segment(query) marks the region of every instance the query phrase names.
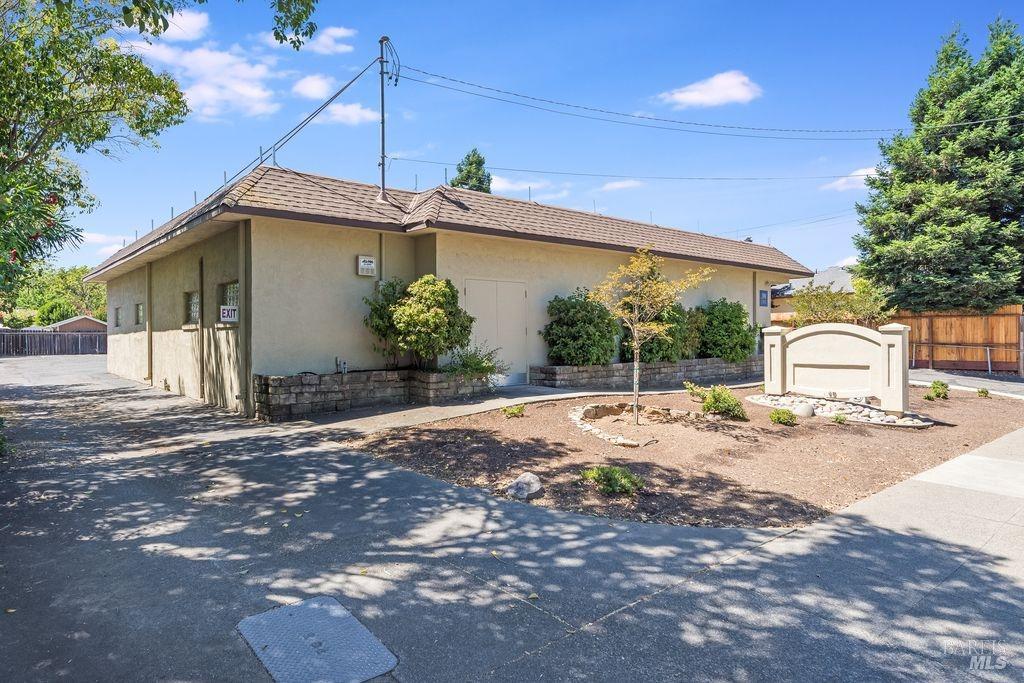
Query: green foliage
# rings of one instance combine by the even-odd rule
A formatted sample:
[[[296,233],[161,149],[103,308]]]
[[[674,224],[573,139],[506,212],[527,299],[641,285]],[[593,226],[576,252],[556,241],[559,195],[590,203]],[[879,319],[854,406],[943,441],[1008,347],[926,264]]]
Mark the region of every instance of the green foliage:
[[[792,303],[796,314],[794,323],[799,326],[821,323],[843,322],[870,327],[876,327],[883,324],[895,314],[895,308],[887,305],[887,292],[864,278],[853,278],[853,293],[834,291],[831,284],[813,285],[800,289],[793,297]]]
[[[520,404],[516,405],[502,407],[500,410],[505,417],[509,419],[523,417],[525,414],[525,404]]]
[[[25,275],[29,265],[81,240],[81,231],[70,223],[72,213],[89,210],[94,202],[86,190],[79,171],[63,154],[92,152],[112,156],[133,145],[152,142],[161,131],[184,120],[187,110],[185,97],[169,74],[156,74],[133,49],[129,41],[119,41],[111,34],[122,25],[122,12],[114,0],[88,0],[56,3],[13,0],[0,4],[0,130],[6,131],[0,138],[0,295],[5,295]]]
[[[37,263],[28,268],[24,275],[5,296],[0,296],[0,311],[12,308],[39,313],[47,303],[58,300],[68,303],[74,310],[73,315],[89,315],[101,320],[106,320],[106,290],[103,284],[83,282],[90,269],[86,266],[70,267],[57,267],[44,263]]]
[[[78,314],[73,305],[65,299],[60,298],[50,300],[40,308],[37,317],[37,323],[44,326],[49,325],[74,317]]]
[[[930,392],[935,398],[945,399],[949,399],[949,384],[940,380],[936,380],[931,383]]]
[[[722,298],[708,303],[703,307],[706,315],[706,322],[700,344],[700,356],[720,358],[728,362],[740,362],[749,358],[755,352],[757,340],[757,330],[749,324],[747,310],[742,304]]]
[[[842,413],[835,413],[832,417],[832,421],[837,424],[846,424],[848,420],[847,416]]]
[[[978,397],[983,398],[990,398],[990,393],[989,389],[985,388],[978,388],[977,393]]]
[[[401,334],[394,321],[393,309],[404,297],[407,289],[404,281],[398,278],[392,278],[379,284],[372,297],[364,297],[363,302],[369,307],[369,312],[363,319],[364,324],[374,336],[375,340],[373,347],[375,351],[383,356],[387,368],[397,367],[403,351],[401,344]]]
[[[424,367],[440,356],[465,347],[469,344],[474,319],[459,306],[457,290],[449,279],[439,279],[433,275],[425,275],[408,286],[406,295],[392,307],[394,324],[398,332],[398,340],[400,347],[414,354],[418,367]]]
[[[699,350],[701,335],[706,323],[706,316],[703,310],[698,308],[686,309],[679,304],[674,304],[660,315],[658,320],[668,324],[664,336],[655,337],[641,347],[640,362],[675,362],[696,357]],[[633,355],[632,336],[626,328],[621,341],[621,354],[624,359]]]
[[[683,384],[684,388],[691,397],[703,401],[708,394],[708,390],[690,381],[684,381]]]
[[[567,297],[556,296],[548,303],[547,312],[551,319],[540,333],[548,346],[549,361],[556,365],[584,366],[610,363],[614,354],[617,326],[611,315],[605,307],[589,298],[587,290],[578,289]]]
[[[611,496],[634,496],[645,484],[643,479],[625,467],[615,466],[594,466],[581,471],[580,477],[585,481],[594,482],[601,493]]]
[[[959,30],[944,38],[925,87],[919,91],[909,111],[914,131],[882,142],[878,175],[865,180],[870,191],[867,203],[857,206],[864,232],[853,239],[860,252],[859,274],[891,289],[890,302],[901,308],[915,310],[971,308],[985,311],[1024,300],[1024,230],[1020,221],[1024,211],[1024,185],[1020,181],[1024,149],[1024,130],[1017,119],[1024,109],[1024,44],[1014,23],[999,19],[989,26],[988,45],[975,60]]]
[[[488,378],[497,374],[504,374],[509,370],[508,366],[498,358],[498,349],[485,349],[479,346],[468,346],[456,350],[452,353],[450,362],[441,369],[446,373],[470,378]]]
[[[31,310],[19,309],[13,311],[0,316],[0,325],[15,329],[21,329],[35,324],[36,320],[36,312]]]
[[[929,391],[929,392],[924,395],[923,398],[928,401],[934,401],[936,397],[933,393]]]
[[[775,408],[769,414],[769,419],[772,423],[787,426],[797,426],[797,420],[795,415],[791,410],[783,408]]]
[[[485,159],[475,147],[465,155],[461,162],[457,165],[455,177],[448,183],[453,187],[463,188],[486,193],[491,193],[491,176],[485,167]]]
[[[701,389],[702,409],[705,413],[717,414],[731,419],[746,420],[747,416],[741,401],[726,386],[717,385],[705,389]]]

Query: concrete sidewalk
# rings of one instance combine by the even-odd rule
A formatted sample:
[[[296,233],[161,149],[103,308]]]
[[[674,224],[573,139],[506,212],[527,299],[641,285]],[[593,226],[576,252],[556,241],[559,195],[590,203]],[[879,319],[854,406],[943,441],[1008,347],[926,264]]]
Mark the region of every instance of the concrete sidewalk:
[[[944,381],[952,387],[971,389],[986,388],[994,394],[1024,398],[1024,379],[1014,375],[1000,374],[990,375],[975,373],[950,372],[923,368],[910,370],[910,378],[912,382],[928,384],[936,380]]]
[[[237,419],[178,397],[110,377],[91,358],[0,359],[0,405],[7,409],[16,453],[0,463],[0,607],[16,611],[0,615],[0,679],[261,680],[267,675],[233,628],[243,617],[318,594],[336,597],[400,658],[392,677],[401,680],[772,680],[1023,679],[1024,659],[1024,431],[1016,432],[859,502],[839,515],[799,530],[716,529],[623,523],[514,503],[424,477],[325,442],[313,425],[262,425]]]

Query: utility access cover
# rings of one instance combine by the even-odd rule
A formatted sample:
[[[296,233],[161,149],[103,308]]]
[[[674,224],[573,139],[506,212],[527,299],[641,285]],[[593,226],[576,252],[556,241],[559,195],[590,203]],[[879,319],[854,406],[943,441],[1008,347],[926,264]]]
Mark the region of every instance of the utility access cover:
[[[363,682],[388,672],[397,665],[397,658],[380,641],[334,598],[321,596],[278,608],[243,619],[238,625],[238,630],[277,683]]]

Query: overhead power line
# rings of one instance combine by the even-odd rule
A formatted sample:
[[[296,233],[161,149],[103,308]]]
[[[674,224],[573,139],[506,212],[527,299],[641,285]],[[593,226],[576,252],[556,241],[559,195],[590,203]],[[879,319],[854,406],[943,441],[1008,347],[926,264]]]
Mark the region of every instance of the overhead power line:
[[[895,133],[905,131],[909,127],[869,128],[825,128],[765,127],[701,122],[675,119],[644,114],[623,112],[540,97],[476,83],[412,67],[405,65],[405,69],[430,77],[486,91],[546,104],[626,118],[702,128],[741,131],[748,131],[749,134],[730,133],[674,128],[668,129],[694,133],[726,135],[742,137],[760,137],[772,139],[817,140],[872,140],[878,137],[815,137],[759,135],[753,133],[808,133],[812,134]],[[1001,121],[1024,117],[1024,113],[947,124],[923,124],[922,127],[939,130]],[[522,106],[531,106],[524,103],[487,95],[406,76],[407,80]],[[531,107],[545,111],[567,115],[573,114],[543,107]],[[620,123],[628,123],[596,117],[582,116],[591,119]],[[643,127],[662,128],[658,126],[647,125]]]
[[[866,177],[871,174],[816,175],[798,176],[679,176],[657,175],[636,175],[612,173],[533,169],[527,168],[505,167],[486,164],[486,169],[493,171],[498,171],[528,173],[539,175],[549,175],[600,178],[677,181],[777,181],[800,180],[833,180],[847,178]],[[397,157],[388,157],[393,161],[448,166],[456,166],[456,162],[447,162],[432,160]]]

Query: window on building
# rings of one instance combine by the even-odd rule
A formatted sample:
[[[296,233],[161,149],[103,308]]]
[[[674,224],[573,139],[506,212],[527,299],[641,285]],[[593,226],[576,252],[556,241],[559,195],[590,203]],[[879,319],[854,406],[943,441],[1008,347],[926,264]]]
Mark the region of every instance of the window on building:
[[[135,325],[145,325],[145,313],[144,304],[140,303],[135,303]]]
[[[185,324],[198,324],[200,321],[200,294],[197,290],[184,293]]]
[[[121,327],[121,307],[114,307],[114,327]]]
[[[224,306],[238,306],[239,298],[239,283],[235,281],[227,283],[221,285],[220,290],[220,298],[219,305]]]

